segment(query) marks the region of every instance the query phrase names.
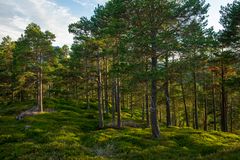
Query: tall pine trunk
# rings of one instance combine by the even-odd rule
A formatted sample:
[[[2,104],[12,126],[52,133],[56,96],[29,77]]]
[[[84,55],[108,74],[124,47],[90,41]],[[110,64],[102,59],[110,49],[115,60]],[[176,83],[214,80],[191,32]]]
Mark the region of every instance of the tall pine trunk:
[[[227,111],[226,100],[225,85],[224,86],[225,82],[225,74],[223,62],[220,63],[222,63],[221,66],[221,99],[222,99],[221,103],[222,101],[221,106],[221,129],[223,132],[227,132],[228,131],[227,122]]]
[[[157,93],[156,80],[152,80],[151,85],[151,106],[150,113],[152,130],[153,137],[158,138],[160,135],[160,133],[157,120]],[[155,66],[154,57],[153,59],[153,67]]]
[[[216,130],[216,112],[215,97],[215,91],[214,80],[215,82],[214,77],[214,72],[212,75],[212,101],[213,113],[213,117],[214,123],[213,121],[214,124],[213,129]]]
[[[108,104],[109,103],[108,100],[108,61],[106,58],[106,62],[105,66],[106,64],[105,73],[105,81],[104,88],[105,94],[104,92],[105,96],[105,108],[107,115],[109,113]]]
[[[145,96],[143,96],[142,101],[142,121],[146,120],[145,119],[145,100],[144,102]]]
[[[114,104],[116,104],[115,99],[115,92],[116,94],[115,88],[116,90],[115,85],[116,87],[115,83],[115,79],[113,77],[112,84],[112,96],[111,94],[112,98],[111,96],[112,101],[111,99],[112,103],[112,127],[115,127],[115,109],[116,105]]]
[[[104,115],[105,111],[105,105],[104,92],[104,87],[105,89],[104,82],[105,84],[104,80],[104,76],[101,76],[101,100],[102,112]]]
[[[88,61],[86,56],[85,63],[85,73],[87,73],[86,80],[86,98],[87,108],[90,109],[89,98],[89,81],[88,66]]]
[[[165,78],[165,82],[164,91],[166,99],[166,126],[169,127],[171,126],[171,119],[170,106],[170,102],[169,89],[169,85],[168,70],[168,54],[166,54],[165,59],[165,71],[166,69]]]
[[[102,99],[101,94],[102,94],[101,83],[101,75],[100,60],[100,56],[98,51],[97,54],[97,63],[98,67],[97,65],[98,77],[98,82],[97,80],[98,88],[98,104],[99,120],[99,127],[100,129],[104,127],[103,118],[102,108],[101,103],[101,97]]]
[[[160,132],[157,119],[157,85],[156,74],[155,76],[157,69],[157,52],[156,37],[156,33],[155,31],[151,31],[152,48],[151,63],[151,70],[154,75],[154,76],[151,81],[151,106],[150,113],[151,120],[152,134],[154,138],[159,138],[160,136]]]
[[[131,119],[133,116],[133,96],[131,91],[130,96],[130,105],[131,115]]]
[[[40,100],[40,109],[42,113],[43,111],[43,75],[42,68],[41,66],[40,73],[40,97],[39,102]]]
[[[207,106],[208,102],[207,104],[207,97],[205,94],[204,101],[204,131],[207,131],[208,129],[208,115],[207,112],[208,114]]]
[[[117,87],[116,85],[117,91],[117,97],[116,101],[117,115],[117,127],[120,128],[121,128],[121,113],[120,98],[120,81],[118,77],[117,79]]]
[[[229,108],[230,106],[230,131],[232,134],[233,130],[233,108],[232,99],[229,100],[231,100],[230,103]]]
[[[194,67],[193,76],[194,90],[194,121],[195,119],[194,123],[195,121],[194,126],[195,129],[199,129],[198,122],[198,113],[197,98],[197,91],[196,76],[196,72]]]
[[[37,102],[38,110],[41,112],[43,112],[43,84],[42,77],[43,79],[42,66],[42,53],[39,53],[38,56],[39,63],[40,67],[39,65],[38,78],[38,95]]]
[[[185,116],[186,126],[189,127],[190,125],[189,124],[189,120],[187,106],[186,101],[184,88],[183,83],[183,77],[181,74],[181,86],[182,96],[184,107]]]
[[[177,109],[175,103],[174,90],[173,88],[172,90],[172,109],[173,113],[172,114],[172,125],[177,126],[177,115],[176,117]]]
[[[158,61],[157,52],[157,30],[155,24],[155,20],[156,12],[155,5],[153,0],[151,0],[150,3],[150,12],[149,19],[150,17],[150,22],[151,30],[150,28],[151,46],[151,72],[153,76],[152,75],[151,82],[151,101],[150,116],[151,122],[152,136],[155,138],[159,138],[160,136],[160,132],[158,124],[157,113],[157,75],[156,77],[157,70],[157,66],[158,64],[157,59]]]
[[[149,91],[148,87],[149,89],[148,84],[148,80],[146,83],[146,90],[145,97],[146,111],[146,117],[147,127],[150,127],[149,114],[149,98],[148,91],[149,93],[148,89]]]
[[[208,89],[207,86],[206,80],[204,77],[204,130],[207,131],[208,129],[208,105],[207,92],[208,94],[207,89]]]

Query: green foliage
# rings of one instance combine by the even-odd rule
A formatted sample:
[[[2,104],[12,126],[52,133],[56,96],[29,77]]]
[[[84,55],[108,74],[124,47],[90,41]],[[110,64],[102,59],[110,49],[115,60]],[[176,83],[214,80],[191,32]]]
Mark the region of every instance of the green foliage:
[[[8,102],[11,100],[9,100],[13,92],[13,76],[14,72],[13,67],[13,59],[14,57],[13,52],[15,48],[15,44],[9,36],[6,36],[5,38],[4,36],[0,45],[0,102],[6,101],[4,102]]]
[[[220,41],[226,45],[230,45],[234,43],[239,43],[240,37],[240,32],[239,28],[240,22],[239,23],[240,7],[240,3],[238,0],[234,0],[233,3],[229,4],[228,5],[224,7],[222,5],[221,9],[220,14],[221,12],[221,17],[220,22],[224,28],[223,31],[221,31]]]
[[[56,47],[51,46],[55,36],[48,31],[42,32],[40,26],[33,23],[29,24],[24,33],[16,42],[12,42],[10,37],[4,37],[0,47],[0,159],[146,159],[221,159],[238,159],[240,147],[239,128],[239,86],[238,82],[240,70],[238,61],[239,37],[239,2],[235,1],[221,9],[223,29],[220,33],[215,33],[212,28],[206,28],[206,15],[209,5],[205,4],[205,0],[131,0],[110,0],[103,6],[98,6],[90,19],[83,17],[77,22],[69,25],[69,32],[74,35],[74,43],[70,50],[68,46]],[[160,139],[152,138],[151,131],[147,126],[143,116],[147,109],[151,111],[152,125],[155,138],[159,136],[157,123],[165,123],[162,117],[168,115],[167,121],[176,126],[184,127],[187,119],[189,124],[194,123],[196,128],[212,128],[212,122],[218,127],[225,125],[225,131],[230,129],[238,134],[223,133],[216,131],[205,132],[188,128],[171,127],[167,128],[161,127]],[[15,120],[16,115],[34,106],[37,101],[30,101],[34,99],[40,100],[41,91],[46,98],[43,102],[45,109],[51,111],[24,118],[21,122]],[[104,116],[105,129],[98,130],[98,120]],[[125,126],[118,130],[110,127],[115,116],[119,127]],[[166,111],[162,108],[163,104],[168,106]],[[107,110],[113,111],[112,116]],[[159,122],[157,112],[161,117]],[[218,124],[221,116],[221,125]]]

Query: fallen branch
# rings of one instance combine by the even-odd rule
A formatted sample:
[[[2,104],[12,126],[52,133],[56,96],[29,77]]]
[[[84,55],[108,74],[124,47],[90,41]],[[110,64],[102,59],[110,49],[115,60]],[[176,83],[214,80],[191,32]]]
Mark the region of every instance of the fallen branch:
[[[37,106],[35,106],[30,109],[21,113],[17,116],[16,115],[16,120],[21,120],[25,117],[28,116],[32,116],[40,113]]]

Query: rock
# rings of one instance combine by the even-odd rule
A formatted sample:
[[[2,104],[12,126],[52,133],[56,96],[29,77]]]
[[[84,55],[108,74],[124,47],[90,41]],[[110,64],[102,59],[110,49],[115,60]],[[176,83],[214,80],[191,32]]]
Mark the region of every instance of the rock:
[[[30,125],[26,125],[25,128],[26,131],[28,129],[32,127]]]

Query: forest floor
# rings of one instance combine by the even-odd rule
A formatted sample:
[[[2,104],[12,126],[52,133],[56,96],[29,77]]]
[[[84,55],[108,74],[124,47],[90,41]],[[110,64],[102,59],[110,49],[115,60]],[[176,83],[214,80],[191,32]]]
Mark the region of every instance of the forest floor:
[[[121,129],[106,128],[101,130],[97,130],[98,119],[96,104],[92,103],[90,111],[86,109],[83,103],[77,105],[71,102],[66,102],[62,100],[48,100],[44,107],[52,108],[56,111],[27,117],[22,120],[16,120],[16,116],[23,111],[29,109],[32,105],[28,103],[5,105],[0,106],[0,159],[44,159],[42,160],[50,159],[54,160],[65,159],[124,159],[139,160],[143,159],[150,160],[165,160],[169,159],[176,160],[191,160],[196,159],[203,160],[207,159],[212,160],[221,160],[225,159],[234,160],[240,159],[240,135],[213,131],[206,132],[198,130],[194,130],[189,128],[178,128],[174,127],[168,128],[161,128],[161,139],[152,139],[150,128],[143,128],[125,127]],[[125,112],[122,117],[126,120],[130,119],[130,115]],[[135,121],[140,122],[140,113],[134,116]],[[107,121],[111,122],[110,116],[106,117]]]

